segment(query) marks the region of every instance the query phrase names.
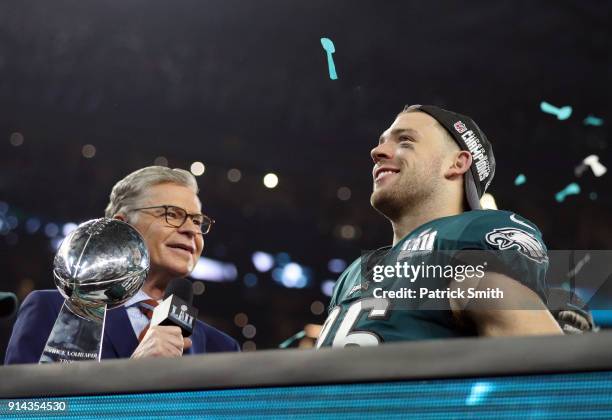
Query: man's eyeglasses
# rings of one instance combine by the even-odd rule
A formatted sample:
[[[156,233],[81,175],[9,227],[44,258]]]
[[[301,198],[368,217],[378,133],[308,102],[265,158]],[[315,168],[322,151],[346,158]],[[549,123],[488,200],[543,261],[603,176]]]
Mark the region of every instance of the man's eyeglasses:
[[[163,209],[166,222],[171,226],[178,228],[182,226],[186,221],[188,217],[191,218],[192,222],[201,230],[202,235],[206,235],[210,230],[215,221],[204,214],[190,214],[184,209],[176,206],[164,205],[156,206],[132,209],[134,211],[158,209]]]

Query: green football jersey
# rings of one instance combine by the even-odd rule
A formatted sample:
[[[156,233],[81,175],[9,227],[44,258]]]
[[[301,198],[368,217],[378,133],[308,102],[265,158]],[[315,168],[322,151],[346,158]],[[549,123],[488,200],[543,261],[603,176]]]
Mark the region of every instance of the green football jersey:
[[[441,291],[447,290],[451,280],[458,281],[458,261],[465,261],[465,255],[488,253],[494,254],[493,263],[483,270],[503,273],[535,291],[545,303],[547,291],[545,279],[548,263],[547,251],[540,231],[534,224],[511,212],[494,210],[477,210],[433,220],[418,227],[393,246],[366,253],[352,263],[337,280],[329,307],[329,315],[322,328],[317,346],[345,347],[351,345],[363,346],[398,341],[456,337],[474,335],[474,330],[460,326],[450,310],[449,299]],[[403,299],[392,299],[381,295],[383,290],[396,292],[391,297],[406,297]],[[479,265],[470,275],[477,275]]]

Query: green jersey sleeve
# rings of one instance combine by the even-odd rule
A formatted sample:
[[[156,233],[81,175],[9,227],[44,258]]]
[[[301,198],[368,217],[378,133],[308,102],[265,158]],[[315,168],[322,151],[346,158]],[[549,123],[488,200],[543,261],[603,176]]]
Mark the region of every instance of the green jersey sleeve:
[[[354,290],[360,288],[361,269],[361,258],[358,258],[346,268],[335,283],[328,309],[329,312],[345,298],[351,295]]]
[[[485,250],[492,258],[487,270],[504,274],[523,284],[536,292],[546,303],[547,287],[545,278],[548,267],[548,259],[547,250],[540,231],[533,223],[513,213],[505,211],[479,211],[479,217],[474,218],[465,226],[465,230],[468,234],[461,235],[460,250]]]

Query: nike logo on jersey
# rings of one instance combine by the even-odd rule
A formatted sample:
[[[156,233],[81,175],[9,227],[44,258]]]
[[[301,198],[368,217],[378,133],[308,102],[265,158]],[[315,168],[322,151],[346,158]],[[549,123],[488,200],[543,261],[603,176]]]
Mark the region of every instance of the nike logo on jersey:
[[[528,228],[535,231],[536,229],[528,224],[518,219],[517,220],[516,213],[515,215],[514,213],[510,215],[510,220],[514,222],[515,223],[519,224]]]

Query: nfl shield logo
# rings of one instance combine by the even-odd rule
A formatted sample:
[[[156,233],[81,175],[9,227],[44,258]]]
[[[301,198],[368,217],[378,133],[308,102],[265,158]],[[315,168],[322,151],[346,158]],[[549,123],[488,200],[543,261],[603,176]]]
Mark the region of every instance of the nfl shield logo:
[[[457,121],[454,125],[455,130],[460,134],[465,133],[463,132],[467,131],[467,127],[465,125],[462,121]]]

